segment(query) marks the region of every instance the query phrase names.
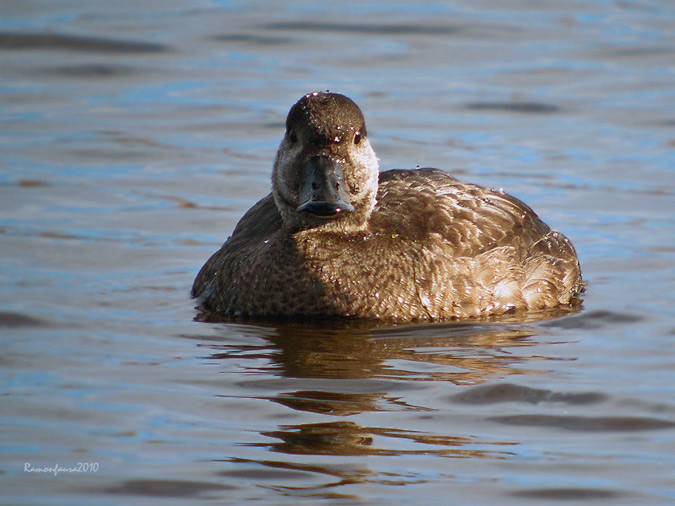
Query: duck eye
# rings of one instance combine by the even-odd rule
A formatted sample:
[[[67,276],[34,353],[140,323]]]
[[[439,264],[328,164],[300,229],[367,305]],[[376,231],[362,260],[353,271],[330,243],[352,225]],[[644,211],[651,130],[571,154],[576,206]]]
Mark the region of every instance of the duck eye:
[[[291,128],[288,132],[288,137],[291,143],[296,143],[298,139],[297,140],[297,136],[294,130],[292,129]]]
[[[360,131],[358,131],[354,134],[354,138],[353,141],[356,145],[360,143],[361,139],[361,135]]]

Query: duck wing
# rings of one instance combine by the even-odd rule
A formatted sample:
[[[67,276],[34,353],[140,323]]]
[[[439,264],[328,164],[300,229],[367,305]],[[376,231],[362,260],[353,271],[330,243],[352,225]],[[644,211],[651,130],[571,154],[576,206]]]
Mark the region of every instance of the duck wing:
[[[462,183],[442,170],[425,168],[413,170],[391,170],[380,173],[377,203],[371,218],[371,231],[399,235],[414,241],[441,241],[454,256],[473,257],[494,249],[506,246],[515,249],[516,256],[525,256],[531,247],[551,230],[529,206],[518,199],[502,192],[492,190],[476,185]]]
[[[282,227],[282,221],[271,194],[269,194],[247,211],[237,224],[231,236],[222,246],[202,267],[193,284],[192,291],[192,296],[211,300],[206,301],[215,307],[220,293],[214,285],[218,283],[223,272],[229,272],[231,268],[230,264],[233,255],[237,256],[238,252],[248,252],[276,232]]]

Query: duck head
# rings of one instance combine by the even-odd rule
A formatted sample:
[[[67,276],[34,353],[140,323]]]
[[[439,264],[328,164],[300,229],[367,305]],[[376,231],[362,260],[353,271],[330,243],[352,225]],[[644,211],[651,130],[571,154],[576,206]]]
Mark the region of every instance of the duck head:
[[[285,227],[297,230],[318,227],[333,230],[349,231],[363,229],[375,204],[378,182],[378,165],[376,156],[368,141],[364,117],[356,104],[344,95],[326,92],[314,92],[304,96],[291,108],[286,121],[286,130],[275,161],[272,182],[274,200],[283,220]]]

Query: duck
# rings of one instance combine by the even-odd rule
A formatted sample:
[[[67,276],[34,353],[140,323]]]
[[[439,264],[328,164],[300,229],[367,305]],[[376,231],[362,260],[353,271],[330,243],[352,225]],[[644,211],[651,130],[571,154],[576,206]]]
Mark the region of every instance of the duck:
[[[259,319],[335,317],[398,322],[435,322],[485,317],[517,312],[542,310],[572,304],[584,286],[577,254],[569,239],[548,227],[526,203],[502,191],[461,182],[443,170],[432,168],[380,170],[376,155],[370,144],[363,113],[354,101],[341,94],[326,91],[307,93],[291,107],[285,123],[286,128],[273,165],[271,192],[245,213],[224,245],[202,266],[191,289],[201,308],[223,316]]]

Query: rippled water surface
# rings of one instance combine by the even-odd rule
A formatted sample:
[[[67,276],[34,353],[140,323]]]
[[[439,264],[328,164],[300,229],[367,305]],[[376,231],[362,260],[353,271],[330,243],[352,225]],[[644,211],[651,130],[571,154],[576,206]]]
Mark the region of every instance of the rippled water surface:
[[[163,2],[29,1],[0,3],[0,132],[0,375],[0,499],[7,504],[447,504],[536,504],[563,501],[602,504],[675,504],[675,297],[675,8],[671,2],[651,0],[553,2],[491,1],[438,3],[169,1]],[[200,266],[229,235],[241,214],[269,191],[271,166],[288,108],[303,94],[316,89],[339,91],[358,101],[368,121],[370,139],[384,167],[439,166],[463,179],[504,190],[530,203],[547,223],[568,235],[577,247],[588,286],[579,310],[514,320],[382,328],[338,322],[263,324],[199,322],[188,290]]]

